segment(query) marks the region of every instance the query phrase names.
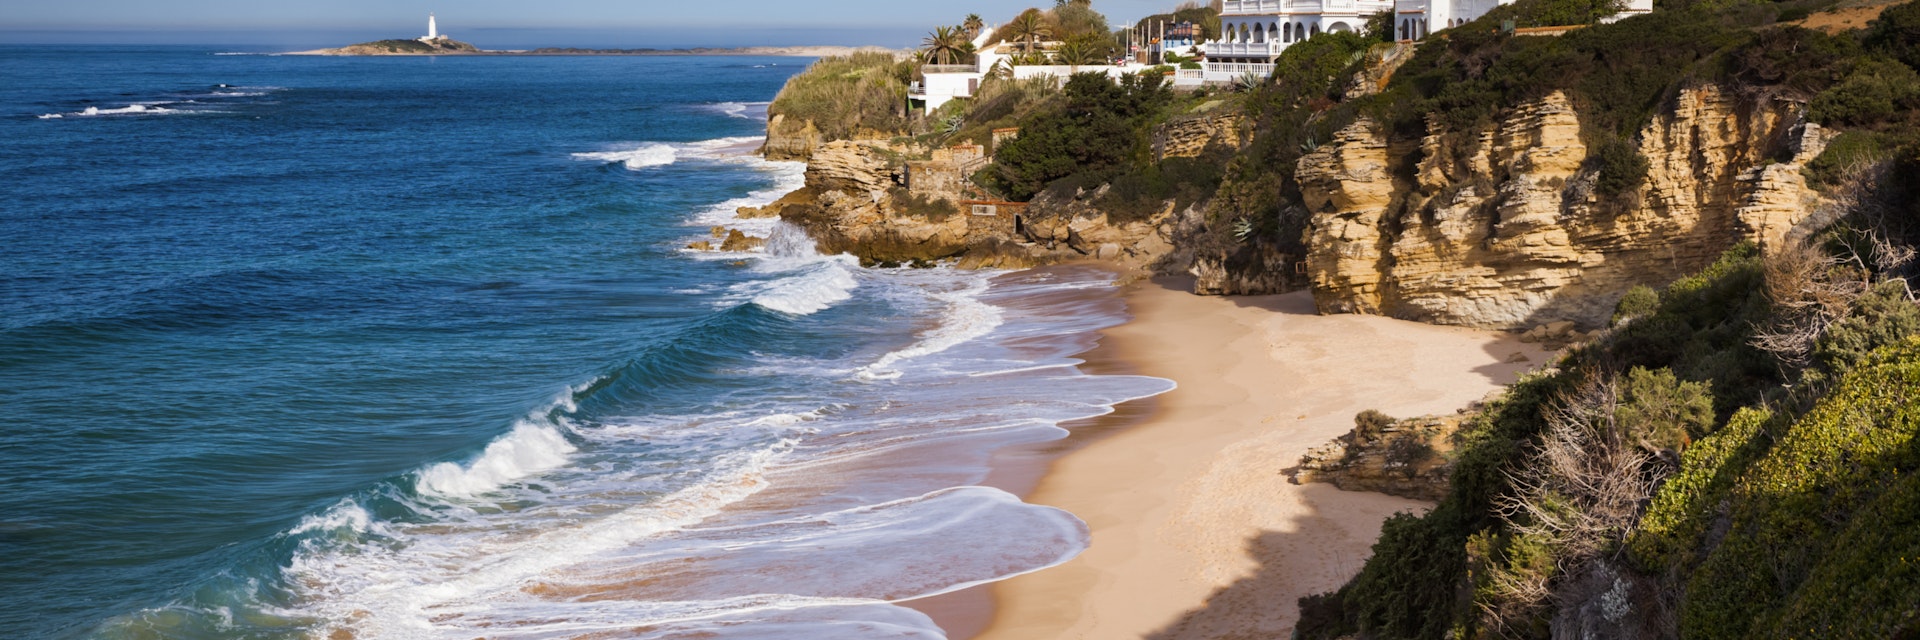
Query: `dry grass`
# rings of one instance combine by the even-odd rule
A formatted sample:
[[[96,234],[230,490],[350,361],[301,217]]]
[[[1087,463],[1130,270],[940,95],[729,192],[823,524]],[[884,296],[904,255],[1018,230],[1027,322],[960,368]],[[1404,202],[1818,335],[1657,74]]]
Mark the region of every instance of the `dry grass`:
[[[1820,31],[1830,34],[1837,34],[1851,30],[1862,29],[1870,22],[1891,6],[1899,4],[1899,0],[1871,0],[1865,3],[1845,3],[1835,8],[1813,14],[1803,19],[1786,23]]]

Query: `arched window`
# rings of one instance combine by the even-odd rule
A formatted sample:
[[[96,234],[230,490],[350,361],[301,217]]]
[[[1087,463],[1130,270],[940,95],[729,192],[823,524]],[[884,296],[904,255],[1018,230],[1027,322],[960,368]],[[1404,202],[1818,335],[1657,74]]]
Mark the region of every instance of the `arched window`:
[[[1258,25],[1255,25],[1252,30],[1253,38],[1252,42],[1257,43],[1264,43],[1266,34],[1264,28]]]
[[[1403,19],[1399,27],[1399,40],[1411,40],[1412,36],[1410,29],[1411,24],[1409,19]]]
[[[1331,32],[1349,32],[1352,30],[1350,26],[1344,22],[1335,22],[1327,29]]]
[[[1247,25],[1243,24],[1240,27],[1240,34],[1241,42],[1246,43],[1252,42],[1251,38],[1250,31]]]
[[[1424,17],[1419,23],[1419,39],[1424,39],[1429,36],[1428,24],[1428,20]]]
[[[1321,31],[1319,24],[1317,22],[1311,26],[1309,32],[1309,37],[1316,35],[1318,35]]]
[[[1300,41],[1305,40],[1307,37],[1306,27],[1301,23],[1296,22],[1294,25],[1295,35],[1295,40]]]

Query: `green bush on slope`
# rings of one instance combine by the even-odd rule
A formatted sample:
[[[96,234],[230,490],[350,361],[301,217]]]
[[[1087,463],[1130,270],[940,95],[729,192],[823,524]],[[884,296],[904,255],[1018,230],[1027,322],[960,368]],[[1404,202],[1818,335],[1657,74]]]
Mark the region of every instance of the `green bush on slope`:
[[[888,53],[866,52],[845,56],[822,58],[788,81],[769,108],[769,115],[783,115],[791,119],[813,122],[826,141],[851,139],[864,130],[892,133],[905,131],[908,123],[904,105],[914,65],[910,60],[901,60]]]
[[[1914,502],[1920,462],[1920,340],[1880,351],[1851,373],[1806,416],[1794,424],[1732,489],[1729,532],[1690,579],[1682,615],[1682,633],[1699,638],[1784,637],[1891,637],[1920,618],[1920,530],[1911,526],[1917,514]],[[1878,544],[1862,549],[1840,544],[1844,539]]]
[[[1146,130],[1172,99],[1162,76],[1127,75],[1118,85],[1102,73],[1080,73],[1069,78],[1063,90],[1063,100],[1058,108],[1039,111],[1021,122],[1021,135],[996,151],[995,170],[996,186],[1014,200],[1027,200],[1053,182],[1079,173],[1104,178],[1127,166],[1144,162],[1147,147]]]

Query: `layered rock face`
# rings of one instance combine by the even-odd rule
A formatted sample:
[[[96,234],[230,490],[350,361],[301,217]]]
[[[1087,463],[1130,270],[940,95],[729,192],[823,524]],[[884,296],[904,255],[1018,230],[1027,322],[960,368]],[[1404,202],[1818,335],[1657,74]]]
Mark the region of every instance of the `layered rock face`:
[[[812,152],[806,175],[806,186],[767,207],[778,211],[781,218],[806,229],[826,254],[847,252],[874,261],[900,261],[951,257],[964,251],[968,244],[968,216],[963,214],[934,217],[896,214],[894,201],[902,179],[872,147],[848,141],[838,141],[824,144]]]
[[[1448,149],[1446,132],[1435,130],[1415,147],[1390,148],[1380,127],[1363,119],[1299,161],[1296,175],[1312,217],[1307,268],[1321,311],[1375,313],[1428,322],[1495,328],[1516,328],[1565,319],[1589,327],[1603,322],[1622,293],[1635,284],[1666,282],[1703,267],[1728,247],[1749,239],[1765,247],[1777,245],[1808,218],[1818,197],[1801,178],[1800,167],[1821,152],[1825,138],[1815,125],[1805,124],[1795,103],[1740,98],[1711,86],[1684,91],[1674,108],[1641,132],[1639,150],[1651,165],[1646,182],[1634,192],[1603,200],[1592,191],[1598,172],[1582,166],[1588,154],[1578,116],[1562,93],[1522,107],[1460,148]]]
[[[820,146],[809,161],[805,187],[765,208],[808,231],[824,253],[850,253],[869,262],[903,262],[959,258],[963,267],[1017,268],[1089,258],[1136,266],[1150,266],[1173,250],[1176,217],[1171,207],[1145,220],[1117,221],[1088,204],[1098,193],[1067,199],[1041,198],[1025,206],[1004,203],[976,205],[946,197],[944,204],[907,202],[901,170],[890,165],[872,146],[841,140]]]
[[[1243,148],[1252,134],[1246,116],[1236,113],[1214,115],[1205,115],[1174,120],[1155,128],[1152,141],[1156,159],[1199,157],[1210,147],[1221,146],[1231,149]]]
[[[789,118],[782,114],[774,114],[769,120],[766,139],[761,152],[768,160],[783,161],[807,161],[813,154],[823,143],[822,134],[811,121]]]

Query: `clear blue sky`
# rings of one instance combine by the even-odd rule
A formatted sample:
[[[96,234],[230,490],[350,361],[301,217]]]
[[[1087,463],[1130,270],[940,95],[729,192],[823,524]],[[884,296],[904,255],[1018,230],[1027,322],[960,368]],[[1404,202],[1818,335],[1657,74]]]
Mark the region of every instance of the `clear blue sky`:
[[[437,12],[442,30],[459,39],[492,48],[540,46],[660,47],[827,44],[911,47],[934,25],[958,23],[966,13],[979,13],[990,23],[1001,23],[1027,6],[1052,5],[1052,0],[963,0],[955,3],[922,0],[538,0],[337,0],[326,2],[264,0],[5,0],[5,15],[0,20],[0,42],[73,43],[313,45],[422,35],[427,12]],[[1117,26],[1174,7],[1181,0],[1095,0],[1095,6]]]

